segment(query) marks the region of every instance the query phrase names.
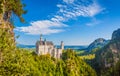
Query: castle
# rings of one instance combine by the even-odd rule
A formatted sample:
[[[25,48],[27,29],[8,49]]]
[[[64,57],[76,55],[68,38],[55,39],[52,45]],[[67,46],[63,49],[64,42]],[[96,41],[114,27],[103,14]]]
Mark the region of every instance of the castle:
[[[61,45],[60,48],[55,48],[55,47],[52,41],[46,41],[46,38],[43,42],[42,38],[42,34],[40,37],[40,41],[37,41],[36,44],[36,53],[37,55],[41,55],[50,54],[51,57],[58,58],[58,59],[61,58],[62,54],[62,50],[64,50],[64,45],[63,41],[61,41]]]

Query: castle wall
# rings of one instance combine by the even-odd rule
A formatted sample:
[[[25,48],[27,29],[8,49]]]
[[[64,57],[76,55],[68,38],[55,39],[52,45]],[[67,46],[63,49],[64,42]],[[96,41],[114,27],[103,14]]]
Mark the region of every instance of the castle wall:
[[[62,41],[61,43],[61,48],[60,49],[56,48],[55,48],[53,44],[47,44],[47,40],[45,43],[45,45],[43,41],[42,40],[40,44],[40,41],[37,41],[36,46],[36,54],[40,55],[51,54],[49,55],[55,58],[59,58],[57,59],[61,58],[62,54],[62,50],[64,49],[64,45]],[[43,42],[43,43],[42,44],[42,42]]]
[[[53,55],[54,46],[52,45],[50,45],[48,49],[48,52],[52,57]]]
[[[62,49],[57,49],[57,54],[56,58],[59,58],[57,59],[61,58],[62,53]]]
[[[54,48],[53,49],[53,45],[48,45],[50,46],[46,45],[45,46],[45,50],[44,48],[45,53],[43,54],[50,54],[51,55]]]
[[[46,45],[44,45],[44,54],[47,54],[48,50],[48,46]]]
[[[57,50],[58,49],[54,48],[53,53],[53,57],[56,58],[57,56]]]
[[[38,49],[38,55],[44,55],[45,54],[44,49],[44,45],[40,45]]]
[[[39,45],[37,40],[36,45],[36,54],[40,53],[39,52]]]

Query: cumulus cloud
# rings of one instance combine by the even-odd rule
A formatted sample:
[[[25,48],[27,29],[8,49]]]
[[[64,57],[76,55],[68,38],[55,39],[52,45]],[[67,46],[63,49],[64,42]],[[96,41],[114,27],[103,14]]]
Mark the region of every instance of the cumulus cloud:
[[[57,33],[65,31],[63,28],[64,27],[68,26],[62,22],[67,22],[68,20],[73,19],[79,17],[93,17],[98,14],[104,10],[104,8],[103,8],[94,0],[84,0],[86,1],[82,0],[63,0],[63,2],[60,2],[62,3],[56,5],[59,9],[56,13],[51,19],[47,20],[41,20],[35,21],[30,23],[30,26],[22,27],[18,27],[15,29],[21,32],[24,32],[28,34],[36,34],[34,35],[41,34],[47,35],[50,34]],[[88,23],[85,25],[91,26],[89,25],[93,25],[93,23],[96,24],[98,23],[97,21],[93,21],[92,23]]]
[[[48,20],[43,20],[41,21],[37,21],[29,23],[32,24],[30,26],[22,27],[17,27],[16,30],[19,31],[24,32],[28,34],[38,35],[39,34],[49,35],[49,34],[62,32],[65,31],[61,28],[63,27],[67,27],[68,26],[64,24],[59,22],[55,22]]]

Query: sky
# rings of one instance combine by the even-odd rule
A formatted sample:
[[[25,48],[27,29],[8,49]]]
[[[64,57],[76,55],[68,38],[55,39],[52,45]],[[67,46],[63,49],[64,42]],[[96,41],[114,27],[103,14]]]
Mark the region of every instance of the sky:
[[[21,23],[17,17],[14,18],[14,23],[16,28],[14,29],[15,35],[20,37],[17,39],[16,40],[18,44],[31,45],[35,45],[36,41],[40,40],[40,34],[44,35],[43,36],[43,40],[45,39],[48,41],[53,41],[55,45],[59,45],[61,41],[64,41],[64,44],[67,45],[88,45],[96,39],[99,38],[111,39],[112,32],[117,29],[120,28],[120,0],[23,0],[23,3],[27,4],[25,5],[27,6],[23,9],[27,10],[27,14],[23,15],[24,19],[25,19],[25,23]]]

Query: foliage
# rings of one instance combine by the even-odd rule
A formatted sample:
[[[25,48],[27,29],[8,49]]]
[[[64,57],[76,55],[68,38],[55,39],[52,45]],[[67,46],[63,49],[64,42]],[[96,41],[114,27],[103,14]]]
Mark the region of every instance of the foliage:
[[[120,47],[120,39],[114,39],[116,40],[111,40],[108,44],[99,50],[95,53],[95,59],[91,61],[95,63],[92,64],[93,69],[94,67],[98,75],[107,76],[117,76],[113,74],[115,73],[114,69],[116,68],[113,68],[116,63],[120,58],[120,50],[119,52],[120,48],[119,45]]]
[[[5,76],[9,76],[13,75],[13,76],[17,75],[24,76],[28,75],[29,76],[89,76],[87,75],[92,76],[96,76],[96,74],[94,70],[87,64],[82,60],[80,59],[79,58],[72,50],[67,50],[67,51],[63,53],[63,58],[61,59],[56,59],[52,57],[51,58],[49,54],[45,55],[43,55],[37,56],[35,53],[28,50],[22,49],[17,48],[13,50],[9,50],[9,48],[6,48],[8,49],[3,52],[3,59],[4,59],[0,64],[0,75]]]
[[[83,51],[79,50],[81,51],[76,51],[77,55],[82,59],[87,61],[92,60],[95,58],[95,53],[101,48],[97,47],[99,48],[94,48],[93,50],[89,51],[81,50]]]
[[[77,55],[81,55],[84,54],[85,50],[80,50],[76,51],[75,49],[75,51]]]
[[[9,30],[7,29],[0,29],[0,51],[1,51],[5,50],[9,48],[10,49],[14,49],[15,47],[13,41],[11,40],[12,36],[9,34]]]
[[[120,76],[120,62],[119,60],[113,68],[112,67],[113,71],[112,74],[115,76]]]
[[[20,21],[23,22],[24,22],[24,20],[22,16],[22,15],[26,13],[26,11],[22,8],[26,5],[22,3],[21,0],[0,0],[0,7],[1,5],[0,10],[1,11],[0,14],[1,12],[4,16],[4,20],[10,21],[11,15],[17,15],[15,16],[19,17]]]
[[[96,76],[96,74],[94,70],[87,64],[77,56],[75,52],[69,49],[70,50],[68,50],[64,53],[62,58],[65,63],[65,67],[64,71],[66,76],[80,76],[78,75],[83,76]]]
[[[95,58],[95,54],[90,54],[86,55],[80,56],[79,55],[80,59],[87,60],[91,60]]]
[[[118,61],[115,65],[111,67],[106,69],[107,70],[103,70],[105,71],[100,74],[103,76],[120,76],[120,61]]]

